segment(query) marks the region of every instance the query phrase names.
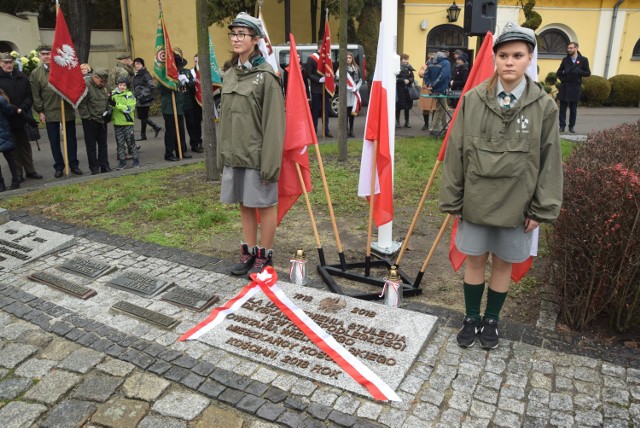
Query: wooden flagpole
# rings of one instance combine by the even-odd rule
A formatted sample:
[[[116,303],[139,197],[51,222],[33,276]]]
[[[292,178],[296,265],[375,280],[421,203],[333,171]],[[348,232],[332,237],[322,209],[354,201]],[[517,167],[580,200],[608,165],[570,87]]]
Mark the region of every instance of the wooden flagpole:
[[[301,171],[299,164],[295,162],[297,172],[302,190],[304,195],[305,201],[309,214],[312,225],[314,235],[318,249],[322,248],[316,222],[305,186],[304,180]]]
[[[369,198],[370,205],[369,210],[368,230],[366,251],[365,266],[365,276],[369,276],[370,272],[370,267],[371,245],[372,239],[373,217],[375,193],[375,186],[377,174],[377,156],[379,140],[374,140],[373,155],[371,175],[370,200]]]
[[[177,138],[177,151],[179,159],[182,160],[182,154],[181,141],[178,124],[178,118],[176,104],[175,95],[175,91],[171,91],[172,100],[172,104],[174,120],[176,136]]]
[[[67,139],[66,124],[65,111],[64,100],[61,96],[61,119],[63,138],[63,150],[65,169],[65,174],[68,179],[70,171],[69,166],[68,152]]]
[[[339,255],[340,262],[342,271],[346,271],[346,261],[344,256],[343,249],[340,238],[335,215],[329,190],[325,172],[321,155],[319,148],[319,143],[314,144],[319,166],[321,176],[324,190],[327,201],[330,217],[332,222],[333,230]]]
[[[426,268],[434,254],[435,250],[448,226],[450,220],[452,216],[451,214],[448,214],[445,219],[439,231],[438,235],[437,235],[427,256],[420,271],[420,276],[425,273]]]
[[[407,246],[410,238],[417,223],[418,218],[422,210],[430,189],[432,185],[441,162],[440,160],[436,160],[430,177],[423,193],[421,200],[420,200],[412,221],[405,238],[402,244],[401,249],[396,260],[395,265],[399,266]]]

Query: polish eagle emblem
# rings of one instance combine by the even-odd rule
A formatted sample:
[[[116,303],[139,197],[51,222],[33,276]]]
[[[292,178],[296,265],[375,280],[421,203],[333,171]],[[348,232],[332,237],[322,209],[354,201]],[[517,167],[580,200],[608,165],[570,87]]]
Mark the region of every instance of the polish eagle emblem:
[[[66,67],[70,70],[78,66],[78,60],[76,56],[76,53],[73,47],[67,44],[63,44],[61,48],[56,48],[56,54],[54,58],[55,63],[62,67]]]

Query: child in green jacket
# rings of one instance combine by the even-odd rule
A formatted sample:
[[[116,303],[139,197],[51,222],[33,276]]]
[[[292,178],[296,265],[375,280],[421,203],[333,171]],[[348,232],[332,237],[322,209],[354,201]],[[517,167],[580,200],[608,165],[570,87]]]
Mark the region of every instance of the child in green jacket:
[[[114,107],[112,118],[114,124],[117,146],[117,150],[119,162],[117,169],[120,170],[126,168],[127,164],[125,158],[125,143],[133,158],[133,167],[140,167],[137,149],[134,138],[134,110],[136,105],[136,101],[135,97],[131,91],[127,89],[127,83],[126,79],[122,78],[117,81],[117,86],[113,91],[111,97],[111,103]]]

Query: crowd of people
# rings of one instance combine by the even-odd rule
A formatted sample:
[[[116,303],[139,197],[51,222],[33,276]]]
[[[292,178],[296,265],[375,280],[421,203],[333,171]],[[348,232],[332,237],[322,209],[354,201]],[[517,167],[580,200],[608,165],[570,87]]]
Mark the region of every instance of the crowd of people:
[[[131,168],[140,166],[138,141],[147,140],[147,126],[153,128],[155,138],[164,129],[149,118],[149,110],[158,89],[156,82],[145,67],[145,61],[141,58],[132,59],[130,52],[117,55],[117,62],[111,70],[100,68],[93,69],[87,62],[80,65],[87,89],[87,94],[75,109],[50,87],[48,83],[51,59],[51,47],[43,45],[37,48],[39,64],[30,74],[19,69],[14,57],[7,53],[0,53],[0,92],[2,99],[0,127],[1,141],[0,149],[8,163],[11,174],[10,189],[17,189],[25,179],[43,179],[42,175],[35,170],[29,136],[29,130],[37,130],[38,124],[33,115],[44,125],[49,140],[53,161],[54,177],[59,178],[64,176],[65,162],[61,141],[61,121],[64,116],[67,161],[71,174],[83,175],[78,156],[76,129],[76,115],[81,119],[90,174],[107,173],[111,171],[107,140],[107,127],[109,122],[113,122],[117,151],[117,169],[127,168],[127,161],[132,160]],[[165,160],[172,161],[193,157],[187,150],[184,127],[185,117],[192,152],[203,153],[201,128],[202,116],[201,106],[195,101],[195,71],[185,68],[187,62],[177,48],[175,56],[179,71],[179,83],[175,92],[160,86],[162,112],[165,122]],[[176,130],[171,99],[171,91],[175,93],[178,116],[178,129]],[[134,135],[135,116],[141,123],[140,136],[137,140]],[[0,170],[0,191],[7,190]],[[182,142],[181,153],[177,149],[177,132]]]

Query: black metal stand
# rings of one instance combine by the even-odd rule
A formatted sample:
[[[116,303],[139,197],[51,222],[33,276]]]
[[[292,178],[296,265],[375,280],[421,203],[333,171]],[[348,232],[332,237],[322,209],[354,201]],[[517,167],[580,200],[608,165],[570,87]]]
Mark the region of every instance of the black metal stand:
[[[333,277],[341,277],[355,282],[367,284],[383,288],[384,286],[384,280],[379,278],[374,278],[370,276],[370,267],[380,267],[388,269],[392,266],[389,261],[384,259],[371,261],[369,256],[365,262],[353,263],[342,263],[339,265],[326,265],[322,264],[317,266],[317,271],[331,292],[364,300],[377,300],[382,299],[379,292],[369,293],[362,293],[346,294]],[[403,297],[412,297],[422,294],[422,290],[419,286],[419,282],[412,283],[408,276],[400,269],[397,270],[402,280],[402,289]]]

